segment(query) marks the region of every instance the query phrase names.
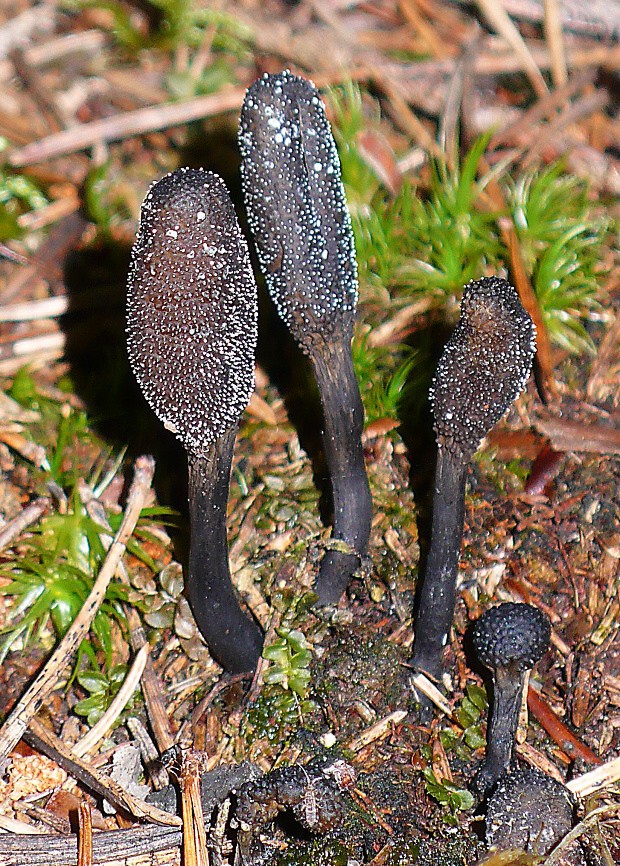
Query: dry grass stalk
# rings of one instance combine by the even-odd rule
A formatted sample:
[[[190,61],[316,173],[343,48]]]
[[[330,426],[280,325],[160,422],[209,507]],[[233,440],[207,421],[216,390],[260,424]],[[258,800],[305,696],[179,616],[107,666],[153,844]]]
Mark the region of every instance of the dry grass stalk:
[[[134,477],[130,490],[123,519],[93,587],[80,612],[40,673],[8,717],[0,730],[0,759],[4,759],[17,743],[38,711],[44,698],[48,695],[75,654],[81,642],[86,636],[94,618],[104,598],[108,585],[116,573],[127,542],[133,532],[150,489],[154,472],[154,460],[150,457],[139,457],[135,463]]]
[[[144,670],[146,662],[150,652],[150,645],[145,642],[136,655],[132,665],[121,687],[108,708],[97,722],[82,739],[77,742],[73,748],[75,754],[82,757],[95,748],[101,739],[103,739],[118,718],[138,686]]]

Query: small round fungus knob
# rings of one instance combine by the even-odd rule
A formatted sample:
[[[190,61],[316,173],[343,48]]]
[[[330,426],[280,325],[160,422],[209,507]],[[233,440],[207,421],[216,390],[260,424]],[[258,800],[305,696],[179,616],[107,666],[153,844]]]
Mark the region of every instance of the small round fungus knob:
[[[503,776],[488,804],[485,825],[485,839],[488,846],[494,846],[501,849],[518,848],[537,855],[547,855],[573,827],[574,802],[570,792],[564,785],[536,769],[530,768],[516,770]]]
[[[472,637],[474,646],[479,660],[492,671],[502,667],[506,668],[510,667],[517,672],[523,672],[531,669],[547,650],[550,642],[550,622],[546,614],[529,604],[508,602],[501,604],[486,611],[475,624]]]
[[[493,674],[492,702],[487,730],[487,747],[485,760],[475,778],[474,785],[477,794],[483,798],[489,794],[505,771],[509,769],[515,742],[519,716],[526,680],[526,674],[548,649],[550,641],[550,622],[546,614],[529,604],[517,603],[504,603],[485,612],[474,625],[472,639],[479,659]]]

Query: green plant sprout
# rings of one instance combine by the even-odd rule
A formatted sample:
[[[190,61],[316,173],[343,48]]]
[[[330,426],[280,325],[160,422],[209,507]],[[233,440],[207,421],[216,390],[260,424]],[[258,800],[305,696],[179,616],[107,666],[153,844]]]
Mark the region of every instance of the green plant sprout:
[[[264,673],[264,685],[258,698],[249,709],[243,721],[242,730],[248,743],[264,737],[272,744],[280,743],[298,729],[304,718],[315,709],[315,702],[310,699],[312,648],[304,634],[295,627],[313,605],[316,595],[308,592],[295,596],[289,587],[275,592],[271,603],[282,615],[281,625],[276,630],[277,638],[263,649],[263,657],[270,663]]]
[[[331,91],[334,128],[354,230],[359,264],[361,311],[365,323],[372,325],[421,296],[429,297],[431,306],[452,318],[462,287],[472,279],[507,268],[511,258],[501,239],[496,222],[503,214],[489,210],[480,199],[488,177],[478,178],[480,161],[488,145],[488,136],[481,136],[451,170],[443,163],[431,163],[428,175],[419,180],[405,177],[397,196],[390,196],[359,151],[359,135],[369,127],[379,131],[381,120],[378,104],[369,100],[354,83]],[[514,178],[500,180],[516,225],[527,266],[553,343],[575,354],[591,350],[592,344],[583,324],[589,313],[599,307],[602,252],[611,231],[610,219],[599,214],[589,196],[587,182],[566,173],[563,162],[537,172],[517,170]],[[370,365],[360,364],[363,348],[358,346],[356,370],[366,370]]]
[[[588,194],[588,185],[585,180],[566,174],[564,165],[561,161],[540,172],[526,172],[508,187],[508,195],[521,245],[549,333],[557,345],[574,354],[593,351],[593,344],[582,323],[588,314],[599,309],[598,287],[602,271],[603,245],[608,238],[611,227],[610,219],[595,212]]]
[[[3,167],[0,170],[0,242],[20,237],[23,231],[18,221],[19,215],[40,209],[48,204],[48,200],[36,183],[29,178],[22,174],[13,172]],[[8,148],[9,144],[6,138],[0,136],[0,154]]]
[[[417,362],[417,353],[406,346],[398,345],[387,347],[373,347],[368,344],[367,334],[354,338],[352,346],[353,362],[360,384],[360,390],[364,406],[366,424],[382,418],[398,418],[401,404],[406,398],[411,385],[413,369]]]
[[[123,453],[114,458],[90,431],[86,414],[66,403],[39,394],[29,370],[23,369],[15,377],[10,393],[19,403],[39,413],[40,419],[28,431],[33,440],[48,445],[41,480],[43,486],[51,485],[60,501],[59,509],[45,517],[7,553],[0,567],[0,576],[6,581],[0,588],[0,594],[12,599],[8,623],[0,633],[0,663],[17,643],[23,648],[35,641],[50,640],[48,626],[52,627],[56,639],[62,638],[87,598],[97,574],[106,556],[107,544],[120,525],[122,513],[106,508],[100,522],[89,513],[88,502],[101,496],[121,467]],[[108,664],[113,654],[113,622],[125,629],[123,602],[127,600],[127,587],[112,580],[91,628],[91,641],[82,641],[75,670],[79,670],[84,653],[94,665],[96,651],[101,649]],[[127,550],[155,573],[161,568],[146,551],[144,544],[152,539],[150,528],[154,521],[165,522],[173,513],[170,509],[146,508],[142,513],[133,535],[127,542]],[[85,470],[83,463],[86,452],[94,458],[89,469]]]
[[[248,56],[248,47],[252,41],[252,32],[246,25],[221,10],[204,8],[195,2],[184,0],[148,0],[143,5],[153,25],[148,33],[136,25],[134,16],[120,0],[64,0],[63,6],[69,10],[79,10],[93,8],[106,10],[111,15],[113,35],[119,45],[132,54],[146,49],[175,50],[182,46],[193,49],[200,48],[204,43],[207,31],[211,30],[211,51],[216,52],[225,52],[240,60]]]
[[[471,760],[472,752],[486,745],[486,740],[483,734],[481,723],[483,716],[487,709],[487,699],[485,690],[473,684],[467,686],[465,695],[459,705],[455,708],[454,715],[462,730],[458,731],[453,728],[445,728],[439,732],[439,738],[446,752],[454,752],[459,759],[467,762]]]
[[[91,727],[96,724],[109,707],[122,685],[127,675],[127,666],[123,664],[116,664],[107,671],[103,672],[96,668],[85,670],[77,674],[77,681],[88,692],[88,696],[74,705],[73,710],[76,714],[86,717],[87,724]],[[135,707],[137,696],[135,692],[125,708],[124,712],[130,711]],[[115,723],[120,724],[123,718],[123,713]]]
[[[64,635],[84,603],[92,587],[95,575],[106,554],[100,533],[108,532],[91,519],[75,487],[66,514],[55,513],[48,516],[18,545],[19,557],[13,557],[0,565],[0,576],[9,580],[0,590],[0,594],[14,598],[14,606],[10,615],[11,623],[0,632],[5,637],[0,649],[0,663],[19,638],[23,647],[35,640],[40,640],[49,622],[59,639]],[[126,588],[114,581],[109,584],[104,601],[93,622],[91,633],[97,647],[103,650],[107,659],[112,658],[113,646],[111,620],[124,626],[125,619],[121,604],[127,597]],[[84,641],[80,650],[94,659],[94,648]]]
[[[427,766],[423,771],[426,789],[429,795],[440,804],[448,808],[449,814],[444,815],[444,822],[451,826],[458,826],[458,816],[461,811],[467,811],[473,808],[475,804],[475,800],[472,794],[467,790],[446,779],[439,780],[431,768]]]
[[[264,673],[264,683],[269,684],[278,684],[285,690],[289,690],[303,700],[307,695],[310,682],[309,666],[312,656],[311,648],[303,633],[299,630],[280,627],[276,631],[277,637],[272,644],[264,648],[263,657],[271,663]]]

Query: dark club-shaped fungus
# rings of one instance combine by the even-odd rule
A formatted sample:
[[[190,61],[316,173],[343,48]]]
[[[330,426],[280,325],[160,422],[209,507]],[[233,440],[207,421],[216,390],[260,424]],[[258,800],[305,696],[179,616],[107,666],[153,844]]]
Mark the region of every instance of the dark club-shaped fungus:
[[[371,499],[362,450],[363,408],[350,352],[357,298],[357,270],[353,237],[335,144],[319,93],[311,83],[286,71],[258,79],[247,92],[241,112],[239,140],[243,189],[248,218],[267,286],[281,317],[312,364],[320,394],[324,417],[323,440],[333,499],[333,536],[351,550],[328,550],[322,561],[316,587],[320,604],[337,603],[367,549],[371,519]]]
[[[485,759],[474,781],[474,786],[480,798],[487,795],[510,765],[514,746],[527,673],[549,648],[551,626],[547,615],[531,605],[522,603],[503,603],[486,611],[475,623],[472,634],[473,645],[480,662],[491,671],[493,679],[493,696],[487,728],[487,746]]]
[[[502,776],[488,803],[485,824],[485,840],[488,846],[502,849],[520,849],[538,855],[547,855],[572,828],[574,823],[574,801],[571,793],[564,785],[536,769],[529,768],[515,770]]]
[[[233,449],[239,418],[253,390],[255,349],[257,338],[257,295],[247,247],[224,183],[217,175],[200,170],[181,169],[166,176],[151,187],[142,206],[140,228],[133,250],[128,282],[127,337],[131,366],[148,403],[166,427],[178,437],[188,453],[190,525],[191,532],[188,595],[196,621],[214,657],[229,671],[242,672],[254,669],[262,648],[262,631],[241,610],[230,580],[226,531],[226,510]]]
[[[435,475],[430,549],[421,588],[418,593],[412,665],[437,680],[442,672],[442,654],[454,616],[457,578],[464,519],[464,502],[467,465],[486,434],[505,413],[522,390],[529,374],[535,350],[535,329],[514,288],[503,279],[489,277],[472,282],[465,287],[462,297],[460,319],[441,356],[430,393],[438,449]]]

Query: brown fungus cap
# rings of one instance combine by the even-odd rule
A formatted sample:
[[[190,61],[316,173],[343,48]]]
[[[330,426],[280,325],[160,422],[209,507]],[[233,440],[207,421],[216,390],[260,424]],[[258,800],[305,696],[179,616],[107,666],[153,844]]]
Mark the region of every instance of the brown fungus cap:
[[[546,614],[529,604],[508,602],[489,609],[476,621],[472,635],[473,644],[479,658],[486,667],[492,670],[503,667],[510,667],[516,671],[523,672],[532,668],[548,649],[550,641],[550,621]]]
[[[287,71],[276,74],[266,74],[250,87],[244,100],[240,118],[239,145],[242,156],[241,174],[248,219],[268,288],[279,314],[303,349],[312,353],[315,343],[334,334],[351,338],[357,300],[357,269],[353,237],[336,146],[320,95],[312,83]]]
[[[179,438],[189,453],[198,455],[235,424],[248,401],[254,385],[254,358],[257,339],[257,295],[247,245],[239,227],[234,208],[222,179],[211,172],[188,168],[175,171],[152,185],[143,203],[139,230],[133,250],[128,283],[127,320],[127,342],[131,366],[149,405],[164,424]]]
[[[543,855],[548,854],[563,837],[572,829],[573,823],[574,802],[570,791],[562,784],[536,769],[530,768],[506,773],[500,780],[488,804],[485,825],[485,837],[487,845],[502,849],[519,848],[532,853]]]
[[[438,445],[459,451],[466,460],[477,450],[482,439],[507,410],[522,390],[529,375],[535,351],[535,326],[522,305],[515,289],[505,280],[495,277],[486,277],[468,284],[463,291],[460,318],[439,362],[430,393]]]

